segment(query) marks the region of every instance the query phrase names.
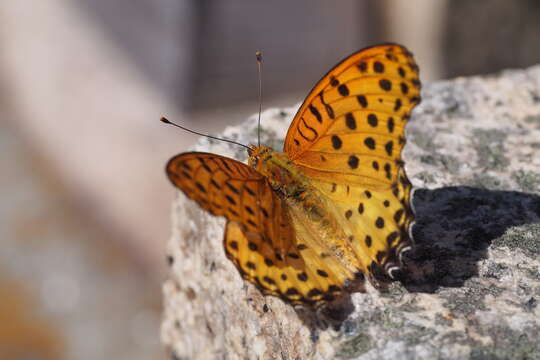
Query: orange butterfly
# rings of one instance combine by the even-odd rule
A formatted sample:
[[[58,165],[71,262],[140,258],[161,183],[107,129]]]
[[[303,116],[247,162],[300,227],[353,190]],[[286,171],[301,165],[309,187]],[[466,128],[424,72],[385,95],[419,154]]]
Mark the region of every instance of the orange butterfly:
[[[376,286],[392,277],[401,265],[401,254],[412,246],[408,230],[414,218],[410,203],[412,186],[406,175],[401,155],[405,140],[405,126],[415,105],[420,102],[419,70],[410,52],[400,45],[386,44],[360,50],[339,63],[316,84],[294,118],[286,136],[283,153],[274,152],[270,147],[250,145],[248,165],[211,153],[190,152],[177,155],[168,162],[166,170],[172,183],[211,214],[227,218],[224,242],[225,254],[234,264],[243,278],[251,282],[265,294],[277,296],[290,303],[317,306],[333,300],[342,293],[363,290],[365,275]]]

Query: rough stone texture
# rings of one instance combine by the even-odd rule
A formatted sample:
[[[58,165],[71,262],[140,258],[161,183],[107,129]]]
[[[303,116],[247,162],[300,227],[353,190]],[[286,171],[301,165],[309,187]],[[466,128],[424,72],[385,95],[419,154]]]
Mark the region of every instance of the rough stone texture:
[[[415,110],[408,128],[408,142],[404,155],[409,176],[417,189],[413,200],[417,215],[417,223],[413,230],[416,247],[406,260],[408,270],[402,282],[394,282],[387,293],[380,293],[369,287],[366,293],[353,294],[347,319],[325,328],[323,317],[294,309],[275,298],[261,296],[252,285],[243,281],[232,264],[226,259],[222,247],[223,219],[211,217],[180,194],[173,206],[173,233],[168,246],[170,274],[164,285],[165,311],[162,327],[162,338],[173,359],[333,359],[540,359],[540,185],[540,65],[526,70],[510,71],[491,77],[460,78],[426,85],[423,92],[423,103]],[[274,110],[263,112],[263,143],[279,148],[295,109]],[[195,149],[245,159],[247,155],[240,148],[202,138]],[[256,117],[241,125],[227,129],[223,135],[246,144],[256,140]]]

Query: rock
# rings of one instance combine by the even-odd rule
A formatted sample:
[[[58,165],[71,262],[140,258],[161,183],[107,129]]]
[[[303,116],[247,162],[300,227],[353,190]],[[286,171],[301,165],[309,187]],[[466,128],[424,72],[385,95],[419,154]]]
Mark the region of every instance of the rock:
[[[413,201],[417,214],[417,222],[413,230],[415,249],[406,259],[407,270],[402,280],[392,284],[387,292],[379,292],[368,285],[367,293],[355,293],[345,319],[325,328],[319,320],[324,316],[295,309],[276,298],[263,296],[250,284],[242,280],[232,263],[226,259],[222,246],[224,220],[210,216],[179,192],[172,210],[173,232],[167,248],[171,272],[164,285],[164,316],[162,326],[162,339],[173,359],[215,358],[272,359],[487,359],[540,359],[540,137],[540,65],[524,70],[506,71],[495,76],[463,78],[424,85],[422,102],[414,112],[408,127],[408,140],[404,155],[408,175],[417,189]],[[262,115],[261,142],[281,150],[283,137],[297,108],[267,110]],[[256,142],[257,124],[255,115],[239,126],[227,128],[222,136],[243,143]],[[202,138],[194,148],[244,160],[247,156],[241,147]]]

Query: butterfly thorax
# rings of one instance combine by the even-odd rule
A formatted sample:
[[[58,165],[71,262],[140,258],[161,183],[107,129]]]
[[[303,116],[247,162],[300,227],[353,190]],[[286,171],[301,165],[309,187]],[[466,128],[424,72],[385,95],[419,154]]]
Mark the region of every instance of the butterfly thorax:
[[[286,153],[279,153],[274,151],[269,147],[262,147],[252,146],[248,163],[266,178],[273,190],[277,193],[279,197],[291,204],[298,204],[302,205],[308,216],[313,220],[317,222],[321,222],[329,217],[317,189],[312,186],[309,178],[305,176],[289,158]]]
[[[256,170],[265,177],[270,185],[282,199],[300,198],[306,192],[307,188],[307,178],[297,170],[295,166],[286,153],[281,153],[275,152],[272,148],[262,146],[260,147],[252,145],[248,162]]]

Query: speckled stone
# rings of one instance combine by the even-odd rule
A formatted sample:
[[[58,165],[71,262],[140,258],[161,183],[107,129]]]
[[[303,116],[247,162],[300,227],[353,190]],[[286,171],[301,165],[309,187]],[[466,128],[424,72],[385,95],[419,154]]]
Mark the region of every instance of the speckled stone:
[[[417,189],[413,201],[417,214],[417,223],[413,230],[415,249],[406,259],[407,270],[400,282],[395,282],[383,294],[368,286],[367,293],[352,294],[350,307],[341,307],[339,314],[313,314],[295,309],[275,298],[262,296],[252,285],[243,281],[232,264],[225,257],[222,245],[224,219],[211,217],[179,193],[172,210],[173,232],[168,245],[170,272],[163,288],[165,309],[162,326],[162,339],[172,359],[242,358],[252,359],[540,359],[540,94],[540,65],[524,70],[514,70],[487,77],[461,78],[424,85],[422,104],[415,110],[408,128],[408,140],[404,155],[408,174]],[[262,117],[262,141],[279,149],[296,108],[266,110]],[[246,155],[242,148],[201,138],[195,149],[246,160]],[[221,135],[243,143],[256,142],[256,116],[238,126],[229,128]]]

